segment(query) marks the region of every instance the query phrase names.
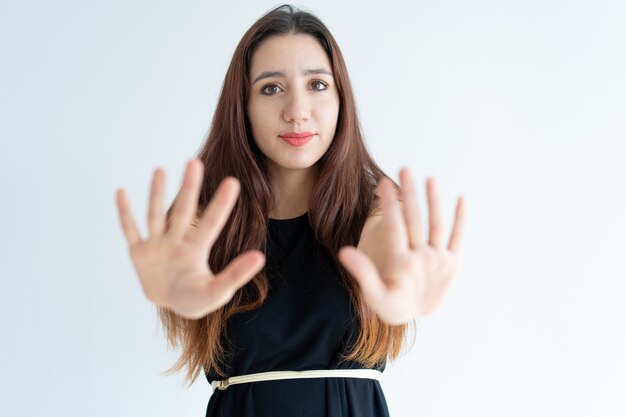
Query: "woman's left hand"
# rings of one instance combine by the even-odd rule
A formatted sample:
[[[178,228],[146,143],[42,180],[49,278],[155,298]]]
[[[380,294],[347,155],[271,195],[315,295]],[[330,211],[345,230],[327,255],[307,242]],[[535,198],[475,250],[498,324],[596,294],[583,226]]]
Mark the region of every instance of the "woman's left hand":
[[[380,179],[377,192],[380,197],[380,211],[369,217],[363,228],[357,248],[346,246],[339,251],[339,260],[359,284],[366,304],[383,320],[391,324],[403,324],[418,316],[432,313],[439,305],[459,268],[459,254],[465,219],[465,202],[462,196],[458,198],[454,223],[448,245],[444,247],[441,209],[437,186],[433,178],[427,179],[427,188],[430,230],[428,243],[424,241],[422,222],[415,189],[409,170],[404,168],[400,170],[400,192],[403,200],[400,204],[394,184],[387,178]]]

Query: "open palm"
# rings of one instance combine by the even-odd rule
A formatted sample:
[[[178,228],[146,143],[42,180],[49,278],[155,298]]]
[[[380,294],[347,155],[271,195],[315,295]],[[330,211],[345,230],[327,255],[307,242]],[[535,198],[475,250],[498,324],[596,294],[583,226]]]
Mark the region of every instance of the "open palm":
[[[403,204],[398,201],[398,195],[392,182],[387,177],[380,180],[377,191],[380,197],[380,213],[367,221],[363,229],[357,248],[349,246],[342,248],[339,252],[340,261],[359,283],[366,303],[383,320],[391,324],[403,324],[417,316],[430,314],[439,306],[459,267],[459,254],[464,226],[465,206],[463,196],[458,199],[454,223],[448,245],[444,247],[442,219],[438,192],[434,178],[427,179],[427,186],[430,228],[428,242],[424,241],[423,227],[414,185],[408,169],[404,168],[400,171],[400,188]]]
[[[121,226],[129,246],[131,258],[146,297],[155,304],[169,309],[186,319],[198,319],[216,310],[227,303],[238,289],[249,281],[264,266],[265,255],[257,250],[250,250],[237,256],[218,274],[209,269],[208,260],[211,249],[234,207],[240,188],[240,183],[236,178],[230,177],[223,179],[210,202],[203,212],[198,225],[193,226],[204,169],[202,161],[195,159],[188,164],[183,183],[174,203],[170,225],[166,228],[166,218],[163,208],[165,172],[161,169],[156,170],[153,178],[148,215],[149,236],[145,239],[141,237],[133,216],[124,189],[119,189],[116,194]]]

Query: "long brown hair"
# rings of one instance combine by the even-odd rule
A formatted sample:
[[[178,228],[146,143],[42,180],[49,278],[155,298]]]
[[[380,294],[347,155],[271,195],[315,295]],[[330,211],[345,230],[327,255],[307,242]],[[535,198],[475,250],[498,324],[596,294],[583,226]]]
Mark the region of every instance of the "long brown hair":
[[[380,179],[387,176],[376,164],[366,149],[345,62],[336,41],[323,23],[312,14],[284,4],[259,18],[245,34],[237,46],[226,74],[209,133],[198,155],[205,165],[203,185],[199,198],[195,224],[222,179],[227,176],[235,176],[241,183],[240,195],[228,221],[211,251],[208,261],[211,270],[218,273],[236,256],[250,249],[265,251],[269,212],[272,202],[265,157],[255,144],[246,111],[250,89],[249,73],[251,58],[261,42],[271,36],[289,34],[307,34],[317,39],[329,57],[340,98],[340,106],[335,136],[328,150],[317,163],[318,178],[311,195],[308,217],[316,237],[334,258],[355,306],[360,325],[359,337],[343,360],[353,360],[371,368],[388,359],[396,359],[401,351],[409,325],[388,325],[366,306],[357,283],[340,264],[337,257],[338,250],[345,245],[357,245],[364,224],[376,203],[375,186]],[[228,318],[235,314],[260,307],[268,294],[268,279],[262,271],[236,293],[226,305],[198,320],[185,319],[164,308],[157,308],[170,347],[182,346],[182,351],[177,363],[165,372],[174,373],[186,365],[188,370],[185,380],[192,384],[201,370],[225,377],[229,376],[222,369],[225,353],[222,338]],[[166,217],[169,222],[175,199],[167,211]]]

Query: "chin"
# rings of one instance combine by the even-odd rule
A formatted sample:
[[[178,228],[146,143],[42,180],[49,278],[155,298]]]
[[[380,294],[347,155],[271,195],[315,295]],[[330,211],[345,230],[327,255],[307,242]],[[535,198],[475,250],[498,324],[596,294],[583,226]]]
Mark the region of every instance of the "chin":
[[[315,164],[315,162],[311,162],[313,163],[303,164],[295,164],[293,163],[289,164],[281,165],[280,164],[281,168],[295,170],[303,170],[312,168]]]
[[[315,160],[297,161],[292,160],[286,161],[273,161],[275,166],[281,169],[299,170],[308,169],[314,166],[318,162],[319,158]]]

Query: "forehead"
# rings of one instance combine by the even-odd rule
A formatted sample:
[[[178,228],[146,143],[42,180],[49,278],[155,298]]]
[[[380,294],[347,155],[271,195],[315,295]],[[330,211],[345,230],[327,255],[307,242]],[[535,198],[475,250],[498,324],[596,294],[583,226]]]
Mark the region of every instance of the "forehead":
[[[268,38],[261,42],[252,56],[250,68],[251,75],[265,71],[282,71],[289,72],[300,68],[321,67],[325,67],[331,71],[331,66],[329,58],[319,42],[315,37],[305,34],[290,34],[288,35],[276,35]]]

